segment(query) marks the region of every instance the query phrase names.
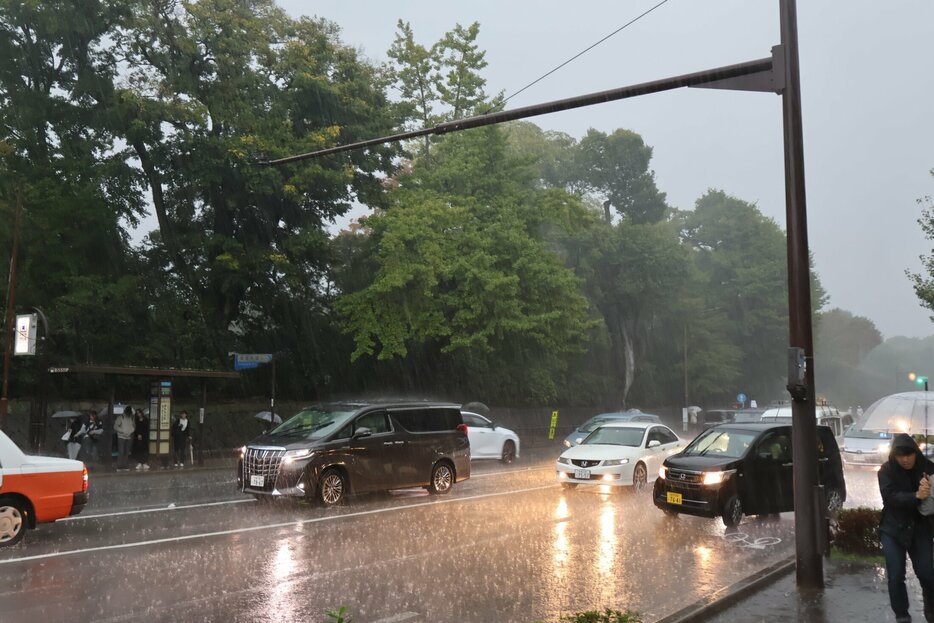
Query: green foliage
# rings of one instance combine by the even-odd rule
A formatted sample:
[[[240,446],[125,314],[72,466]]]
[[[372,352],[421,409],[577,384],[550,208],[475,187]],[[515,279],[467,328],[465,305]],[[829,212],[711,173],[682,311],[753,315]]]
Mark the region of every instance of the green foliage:
[[[350,616],[346,607],[342,606],[336,610],[330,610],[325,613],[326,617],[334,623],[352,623],[352,617]]]
[[[880,510],[864,507],[849,509],[841,509],[838,513],[833,531],[833,544],[835,548],[848,555],[861,556],[881,556],[882,548],[879,534]]]
[[[643,620],[639,613],[627,610],[623,611],[608,608],[603,611],[587,611],[561,617],[561,621],[567,621],[571,623],[641,623]]]
[[[920,257],[923,264],[923,272],[915,273],[908,271],[906,273],[910,280],[917,296],[923,306],[934,311],[934,254]],[[934,201],[930,195],[918,198],[917,203],[922,206],[921,217],[917,220],[927,240],[934,240]],[[930,172],[934,177],[934,168]]]
[[[864,317],[858,316],[837,307],[819,315],[818,329],[815,344],[816,355],[822,359],[841,363],[851,367],[857,367],[867,354],[882,343],[882,336],[872,321]]]

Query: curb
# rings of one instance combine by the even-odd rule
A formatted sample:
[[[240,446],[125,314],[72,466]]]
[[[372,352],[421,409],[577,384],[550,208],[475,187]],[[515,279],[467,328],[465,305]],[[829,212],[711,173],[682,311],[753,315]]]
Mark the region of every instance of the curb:
[[[795,569],[796,557],[792,556],[767,567],[731,585],[718,590],[688,606],[655,621],[655,623],[698,623],[738,602],[755,592],[774,582]]]
[[[119,472],[112,470],[101,470],[100,468],[89,470],[89,475],[93,480],[104,479],[151,476],[156,475],[192,473],[196,473],[225,470],[236,470],[236,463],[232,463],[228,465],[210,465],[186,467],[181,469],[171,468],[155,468],[148,470],[142,470],[138,471],[134,469],[123,472]]]

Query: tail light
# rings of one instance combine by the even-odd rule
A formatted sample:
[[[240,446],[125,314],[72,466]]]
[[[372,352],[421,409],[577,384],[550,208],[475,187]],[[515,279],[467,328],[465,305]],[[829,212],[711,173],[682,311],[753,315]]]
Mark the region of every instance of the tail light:
[[[87,466],[83,466],[83,480],[82,491],[87,492],[89,488],[89,478]]]
[[[466,424],[462,423],[456,426],[456,429],[461,432],[462,432],[466,435],[468,432],[468,428]]]

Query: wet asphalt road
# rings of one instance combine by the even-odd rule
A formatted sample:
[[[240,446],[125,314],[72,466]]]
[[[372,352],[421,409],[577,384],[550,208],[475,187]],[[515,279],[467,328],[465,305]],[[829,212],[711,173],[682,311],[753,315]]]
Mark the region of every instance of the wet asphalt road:
[[[325,611],[347,605],[355,623],[441,621],[555,621],[567,613],[607,607],[638,610],[650,622],[794,553],[792,514],[769,520],[746,518],[736,533],[727,533],[719,521],[691,517],[667,518],[652,505],[649,494],[604,494],[596,490],[563,491],[554,483],[553,450],[536,452],[507,467],[496,462],[474,462],[472,479],[457,485],[449,496],[434,497],[421,490],[362,496],[335,510],[299,504],[260,504],[236,491],[233,470],[177,471],[92,478],[92,501],[80,516],[29,532],[24,545],[0,551],[0,621],[52,623],[58,621],[328,621]],[[875,483],[874,472],[858,475],[860,491]]]

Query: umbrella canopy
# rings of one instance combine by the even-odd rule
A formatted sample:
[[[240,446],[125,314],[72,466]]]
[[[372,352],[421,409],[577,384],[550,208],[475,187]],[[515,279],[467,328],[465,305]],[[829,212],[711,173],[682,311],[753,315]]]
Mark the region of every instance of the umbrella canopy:
[[[478,413],[482,415],[489,415],[490,411],[489,407],[482,402],[474,401],[463,405],[462,408],[463,410],[471,412]]]
[[[56,419],[78,418],[83,415],[81,412],[68,410],[62,410],[64,411],[59,411],[52,414],[51,418]]]
[[[113,413],[117,415],[123,414],[127,406],[119,403],[113,405]],[[98,415],[102,417],[109,415],[108,407],[105,403],[98,411]]]
[[[283,419],[277,414],[273,414],[269,411],[263,411],[256,414],[253,418],[269,422],[271,419],[273,424],[281,424]]]
[[[899,432],[914,434],[934,432],[934,392],[915,391],[893,394],[882,398],[869,406],[855,424],[862,430]]]

